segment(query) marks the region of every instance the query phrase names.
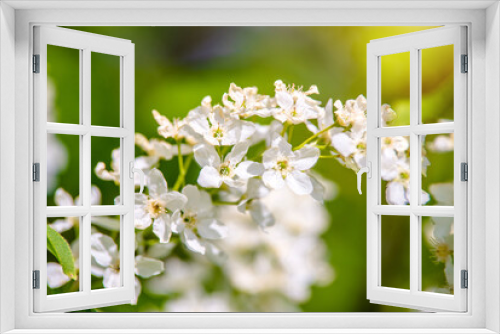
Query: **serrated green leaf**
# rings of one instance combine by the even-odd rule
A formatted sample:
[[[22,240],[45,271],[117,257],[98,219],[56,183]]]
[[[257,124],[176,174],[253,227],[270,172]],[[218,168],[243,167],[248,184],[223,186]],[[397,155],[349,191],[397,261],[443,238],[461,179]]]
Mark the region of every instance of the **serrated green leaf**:
[[[74,279],[76,278],[74,259],[71,249],[68,243],[64,237],[56,231],[47,225],[47,247],[50,252],[55,256],[59,263],[62,267],[63,271],[69,278]]]

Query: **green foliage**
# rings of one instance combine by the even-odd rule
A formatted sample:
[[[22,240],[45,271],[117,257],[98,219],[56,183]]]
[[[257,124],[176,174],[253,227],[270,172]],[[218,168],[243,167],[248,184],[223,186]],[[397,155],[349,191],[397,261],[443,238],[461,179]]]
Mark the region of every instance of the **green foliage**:
[[[76,272],[73,254],[69,245],[65,238],[60,234],[49,226],[47,224],[47,248],[50,253],[55,256],[57,260],[62,267],[63,271],[68,277],[72,279],[76,279]]]

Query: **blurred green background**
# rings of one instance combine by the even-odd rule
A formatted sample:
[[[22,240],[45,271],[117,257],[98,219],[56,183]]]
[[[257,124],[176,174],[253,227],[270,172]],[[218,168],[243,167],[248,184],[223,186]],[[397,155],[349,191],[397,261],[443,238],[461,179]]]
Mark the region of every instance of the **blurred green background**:
[[[188,111],[199,105],[203,97],[210,95],[215,103],[221,102],[222,94],[227,91],[232,81],[241,87],[257,86],[262,94],[274,95],[274,82],[278,79],[307,88],[315,83],[321,94],[313,97],[325,103],[330,98],[344,102],[366,92],[366,46],[370,40],[427,29],[432,27],[69,27],[74,29],[131,40],[135,45],[135,94],[136,130],[149,138],[158,137],[156,123],[151,114],[152,108],[169,117],[185,117]],[[366,197],[357,193],[355,174],[331,159],[322,159],[316,168],[323,176],[336,182],[339,190],[338,198],[326,204],[332,218],[330,227],[323,236],[328,248],[328,259],[336,273],[336,278],[328,287],[314,287],[310,300],[299,306],[305,311],[333,312],[407,311],[402,309],[372,304],[366,299]],[[424,122],[436,122],[440,118],[453,118],[453,80],[449,46],[424,54],[423,65]],[[54,87],[53,121],[78,124],[78,52],[50,46],[48,62],[49,75]],[[118,125],[119,89],[119,63],[117,57],[94,54],[92,58],[92,125]],[[389,286],[409,287],[409,226],[393,224],[401,217],[384,217],[383,275]],[[404,124],[409,117],[409,58],[402,55],[383,63],[382,93],[384,103],[390,103],[399,116],[394,125]],[[67,166],[58,176],[57,183],[75,197],[78,193],[78,140],[67,140],[60,136],[69,153]],[[430,285],[438,285],[444,282],[443,266],[433,263],[428,248],[424,242],[423,266]],[[92,169],[98,161],[111,162],[111,151],[118,146],[116,140],[104,138],[92,147]],[[426,182],[441,181],[450,174],[446,164],[440,164],[441,159],[447,159],[438,154],[427,154],[432,164]],[[113,182],[106,182],[93,177],[92,181],[103,191],[103,204],[111,204],[118,191]],[[177,162],[161,162],[169,172],[165,175],[170,185],[177,178]],[[305,129],[299,128],[293,138],[299,142],[308,135]],[[188,180],[195,182],[197,175],[192,168]],[[48,203],[53,205],[53,190],[48,193]]]

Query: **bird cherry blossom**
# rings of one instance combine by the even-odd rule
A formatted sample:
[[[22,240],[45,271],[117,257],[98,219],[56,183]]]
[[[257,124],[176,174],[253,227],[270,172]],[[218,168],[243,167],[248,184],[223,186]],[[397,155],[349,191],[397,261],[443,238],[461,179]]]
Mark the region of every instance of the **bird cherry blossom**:
[[[153,169],[148,173],[147,180],[147,185],[150,195],[140,194],[135,194],[135,227],[142,230],[148,227],[153,223],[153,232],[159,239],[161,243],[168,243],[172,233],[171,224],[172,226],[172,215],[182,209],[188,200],[185,195],[175,191],[168,191],[167,183],[162,173],[157,169]]]
[[[291,190],[300,195],[305,194],[310,194],[313,190],[313,185],[308,175],[304,171],[313,167],[319,158],[320,152],[318,148],[311,146],[306,146],[296,151],[292,151],[292,146],[283,137],[279,137],[275,142],[274,146],[268,149],[263,155],[263,163],[265,170],[262,176],[264,183],[269,187],[273,189],[280,189],[286,184]]]
[[[256,176],[260,176],[263,172],[263,168],[261,164],[253,161],[242,161],[248,150],[249,142],[241,142],[233,146],[232,150],[227,154],[222,162],[220,156],[212,145],[206,144],[198,144],[194,149],[194,157],[202,169],[198,178],[198,182],[202,187],[211,188],[219,188],[224,183],[231,187],[240,187],[244,186],[247,179]]]
[[[214,208],[210,196],[207,192],[199,190],[196,186],[188,185],[182,191],[183,195],[187,198],[187,202],[182,210],[177,210],[172,216],[172,230],[176,233],[180,235],[181,239],[188,249],[196,253],[205,254],[207,247],[204,239],[218,239],[226,237],[228,232],[226,226],[221,223],[215,216]]]
[[[288,86],[284,84],[281,80],[276,80],[275,85],[276,99],[277,107],[273,114],[274,118],[284,123],[284,122],[288,121],[294,124],[298,124],[303,123],[307,120],[317,118],[318,114],[317,106],[321,103],[309,97],[309,95],[315,94],[319,94],[317,87],[314,85],[304,92],[302,87]]]

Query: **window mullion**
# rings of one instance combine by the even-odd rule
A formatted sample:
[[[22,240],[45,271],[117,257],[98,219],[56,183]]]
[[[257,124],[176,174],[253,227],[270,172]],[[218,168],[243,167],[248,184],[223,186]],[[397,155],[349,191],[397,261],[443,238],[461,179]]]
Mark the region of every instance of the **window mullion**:
[[[415,213],[416,208],[420,202],[420,152],[419,137],[414,131],[420,122],[420,100],[421,96],[420,85],[420,58],[418,49],[412,48],[410,51],[410,126],[411,130],[410,137],[410,206],[411,210],[410,219],[410,292],[415,293],[419,290],[420,280],[421,262],[419,249],[420,245],[419,239],[420,233],[419,225],[420,219]]]
[[[91,206],[91,134],[88,132],[82,136],[82,143],[80,165],[80,169],[82,174],[80,178],[80,189],[82,189],[82,205],[90,210],[83,216],[82,221],[80,243],[80,252],[81,269],[79,274],[83,292],[90,293],[91,289],[91,258],[90,245],[91,223],[90,204]],[[80,90],[82,126],[89,128],[91,125],[91,53],[89,48],[84,48],[81,54],[81,64],[80,71],[81,85]]]

